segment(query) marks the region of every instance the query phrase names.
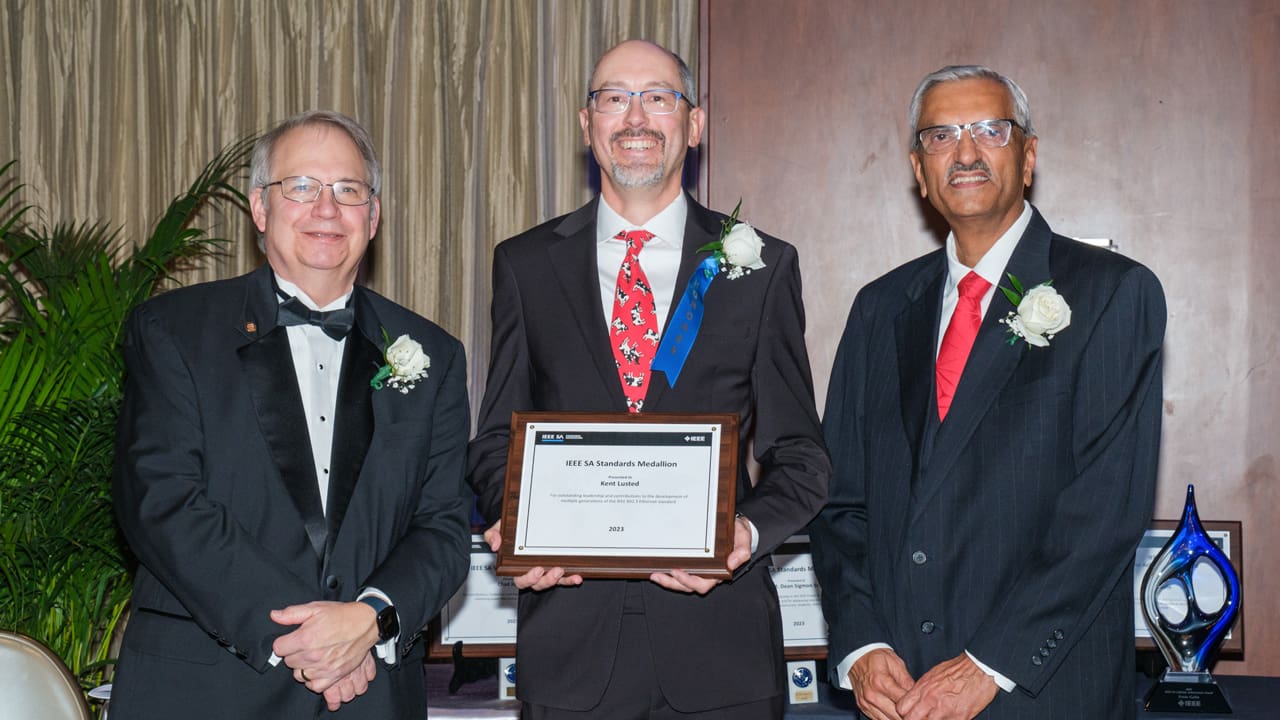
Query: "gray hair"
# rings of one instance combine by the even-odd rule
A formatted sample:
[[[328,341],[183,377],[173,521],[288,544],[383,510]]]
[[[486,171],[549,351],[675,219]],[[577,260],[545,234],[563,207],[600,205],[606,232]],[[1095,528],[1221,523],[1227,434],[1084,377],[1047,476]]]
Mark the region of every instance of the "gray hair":
[[[668,52],[677,65],[682,85],[682,92],[689,101],[695,108],[698,104],[698,99],[695,79],[688,64],[676,53],[669,51]]]
[[[676,64],[681,83],[681,92],[693,108],[698,105],[697,87],[695,78],[689,66],[679,55],[656,43],[645,40],[645,42],[666,52]],[[607,52],[594,62],[587,80],[587,89],[589,94],[592,90],[591,83],[595,76],[601,60]]]
[[[342,131],[352,140],[364,162],[367,176],[366,180],[375,196],[380,192],[381,169],[371,137],[361,125],[351,118],[339,112],[327,110],[313,110],[291,116],[261,136],[256,142],[251,160],[250,189],[262,187],[270,182],[271,169],[270,164],[276,143],[286,134],[295,129],[306,126],[325,125]]]
[[[911,100],[909,111],[913,149],[918,147],[919,120],[923,99],[926,93],[935,86],[943,83],[968,79],[986,79],[1000,83],[1006,88],[1014,104],[1014,119],[1028,138],[1037,136],[1032,123],[1029,104],[1024,92],[1013,80],[987,67],[978,65],[955,65],[944,67],[927,75],[919,84]]]

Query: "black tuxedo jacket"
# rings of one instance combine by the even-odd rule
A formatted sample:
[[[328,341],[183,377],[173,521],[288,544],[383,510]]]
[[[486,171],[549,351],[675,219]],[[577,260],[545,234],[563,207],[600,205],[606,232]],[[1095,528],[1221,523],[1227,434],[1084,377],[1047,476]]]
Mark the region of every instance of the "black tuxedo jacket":
[[[671,706],[686,712],[767,698],[783,692],[780,616],[767,562],[756,562],[808,521],[823,503],[829,470],[813,400],[811,376],[804,340],[804,320],[797,255],[792,246],[766,235],[763,258],[767,266],[738,279],[717,276],[705,297],[705,318],[675,388],[660,371],[653,373],[644,408],[654,412],[737,412],[742,430],[737,509],[759,529],[759,549],[748,570],[704,596],[671,592],[647,581],[639,582],[661,687]],[[596,232],[597,201],[499,244],[494,254],[493,347],[488,384],[468,462],[470,479],[489,521],[499,519],[512,411],[588,411],[625,413],[627,409],[610,347],[598,282]],[[519,695],[527,702],[577,710],[591,709],[602,696],[614,664],[627,581],[587,580],[579,587],[520,593],[518,635]],[[708,255],[695,250],[718,237],[723,217],[690,200],[672,312],[697,264]],[[754,488],[747,475],[746,452],[751,446],[762,470]]]
[[[922,257],[867,285],[855,300],[835,364],[823,423],[834,466],[829,504],[812,527],[814,550],[830,632],[832,665],[868,642],[888,642],[916,676],[965,650],[1018,684],[1013,693],[1000,692],[981,718],[1121,718],[1133,715],[1133,556],[1152,510],[1161,419],[1161,350],[1166,314],[1162,290],[1150,270],[1122,256],[1054,235],[1037,210],[1006,267],[1027,289],[1048,280],[1072,308],[1071,324],[1042,348],[1015,341],[998,321],[1014,308],[998,289],[987,311],[945,422],[938,424],[934,399],[934,354],[947,267],[944,249]]]
[[[129,321],[124,346],[128,377],[118,430],[114,498],[119,522],[140,564],[113,694],[112,717],[257,718],[326,715],[321,697],[295,682],[287,666],[270,667],[273,640],[292,629],[271,622],[269,610],[316,600],[352,601],[365,586],[377,587],[394,601],[402,623],[400,665],[380,668],[367,694],[344,706],[337,714],[355,717],[421,717],[426,710],[421,678],[419,631],[460,584],[468,567],[469,537],[463,468],[469,424],[463,347],[436,325],[359,286],[354,290],[355,327],[346,341],[338,392],[327,516],[322,511],[302,404],[285,327],[276,325],[277,300],[267,265],[248,275],[173,291],[140,305]],[[369,383],[382,361],[383,329],[394,339],[404,332],[422,344],[431,361],[428,376],[406,395],[390,387],[374,391]]]

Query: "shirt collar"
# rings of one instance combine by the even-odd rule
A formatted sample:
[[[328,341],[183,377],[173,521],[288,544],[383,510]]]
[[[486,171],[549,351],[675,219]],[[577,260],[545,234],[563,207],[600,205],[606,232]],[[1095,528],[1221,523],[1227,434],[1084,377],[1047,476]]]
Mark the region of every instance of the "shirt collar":
[[[1023,211],[1015,221],[986,253],[972,269],[964,265],[957,258],[954,233],[950,231],[946,239],[946,252],[948,268],[948,276],[945,291],[952,292],[960,280],[970,271],[975,272],[993,286],[998,286],[1003,279],[1002,275],[1019,241],[1029,224],[1032,213],[1030,204],[1024,199]]]
[[[306,306],[313,310],[327,311],[346,307],[348,301],[352,294],[354,287],[322,308],[304,291],[296,285],[275,274],[275,278],[278,288],[288,295],[296,297]]]
[[[620,232],[638,229],[646,230],[656,236],[650,242],[668,244],[677,248],[682,247],[684,226],[686,221],[688,205],[685,193],[681,191],[670,204],[647,222],[638,228],[620,215],[609,205],[602,195],[598,204],[596,223],[598,245],[611,240]]]

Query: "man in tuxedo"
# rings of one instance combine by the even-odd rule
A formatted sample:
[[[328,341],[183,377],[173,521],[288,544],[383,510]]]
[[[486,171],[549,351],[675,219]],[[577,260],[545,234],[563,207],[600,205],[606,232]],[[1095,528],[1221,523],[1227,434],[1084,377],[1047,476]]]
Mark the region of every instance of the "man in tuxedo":
[[[1161,419],[1161,348],[1166,316],[1162,289],[1150,271],[1130,259],[1056,235],[1022,195],[1032,180],[1038,146],[1025,96],[1014,82],[985,67],[953,65],[925,77],[911,103],[912,148],[910,158],[921,193],[951,225],[945,247],[902,266],[867,285],[855,300],[836,359],[824,416],[824,433],[834,461],[829,503],[810,530],[830,635],[832,681],[853,689],[864,716],[878,720],[1121,718],[1134,714],[1132,557],[1152,510]]]
[[[460,584],[468,566],[469,532],[463,468],[469,424],[463,347],[437,325],[353,283],[380,215],[378,162],[367,132],[347,116],[318,110],[290,118],[260,138],[253,157],[250,204],[268,264],[245,276],[176,290],[142,304],[129,319],[124,344],[128,380],[118,430],[114,494],[119,522],[138,561],[132,611],[123,641],[111,708],[113,718],[313,718],[327,709],[348,717],[424,718],[421,629]]]
[[[490,522],[500,517],[512,411],[544,411],[736,413],[742,422],[734,544],[727,566],[734,578],[723,583],[675,569],[638,581],[586,579],[557,568],[536,568],[520,578],[517,664],[526,720],[569,718],[780,718],[784,676],[779,608],[769,569],[768,552],[811,519],[823,502],[829,470],[813,400],[796,249],[767,235],[759,257],[729,257],[704,294],[704,317],[681,370],[654,370],[649,365],[697,266],[712,254],[698,249],[719,239],[725,217],[700,206],[680,188],[685,153],[699,143],[705,121],[688,68],[679,57],[649,42],[625,41],[597,62],[580,117],[583,138],[601,168],[601,195],[583,207],[499,244],[494,255],[493,344],[487,388],[468,458],[469,479]],[[761,467],[754,486],[746,473],[749,446]],[[501,544],[500,521],[485,533],[495,551]]]

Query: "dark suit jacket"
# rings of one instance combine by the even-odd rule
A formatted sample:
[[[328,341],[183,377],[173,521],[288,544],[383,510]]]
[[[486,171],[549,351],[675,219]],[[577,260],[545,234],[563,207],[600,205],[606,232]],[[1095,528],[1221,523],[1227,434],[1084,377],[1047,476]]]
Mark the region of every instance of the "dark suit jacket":
[[[767,562],[756,562],[808,521],[822,504],[830,465],[821,441],[804,338],[804,321],[797,255],[792,245],[764,236],[764,268],[737,279],[717,276],[705,297],[705,318],[675,389],[661,372],[653,373],[644,408],[654,412],[736,412],[742,420],[738,510],[759,528],[759,547],[750,569],[703,597],[671,592],[647,581],[639,582],[661,687],[672,707],[688,712],[765,698],[783,693],[780,616]],[[553,220],[499,245],[494,255],[493,348],[487,389],[468,459],[469,477],[489,521],[499,518],[512,410],[627,412],[608,338],[598,282],[595,227],[598,199],[570,214]],[[627,581],[587,580],[580,587],[521,593],[519,604],[518,658],[520,698],[537,704],[580,710],[592,708],[601,698],[613,667]],[[697,263],[709,255],[695,250],[718,237],[723,217],[690,201],[673,311]],[[748,439],[762,468],[754,489],[746,473]]]
[[[811,530],[830,634],[832,666],[850,652],[871,642],[888,642],[904,660],[913,677],[966,650],[1019,685],[1012,693],[1000,692],[982,718],[1122,718],[1133,714],[1133,556],[1152,509],[1161,419],[1161,349],[1166,313],[1162,290],[1148,269],[1122,256],[1054,235],[1037,210],[1005,269],[1029,288],[1049,280],[1073,310],[1071,324],[1043,348],[1008,342],[1007,328],[997,322],[1014,308],[998,289],[985,316],[945,423],[937,424],[933,376],[941,300],[947,269],[944,249],[917,259],[872,282],[857,295],[837,357],[823,421],[834,469],[828,505]]]
[[[248,275],[173,291],[140,305],[129,321],[124,346],[128,377],[118,432],[114,494],[119,523],[139,561],[129,621],[113,693],[112,718],[225,718],[329,716],[320,697],[294,681],[287,666],[269,667],[273,640],[292,629],[271,622],[269,610],[316,600],[352,601],[364,586],[378,587],[394,601],[402,624],[399,666],[381,666],[368,692],[338,712],[353,717],[420,717],[426,712],[421,677],[419,631],[461,583],[468,564],[469,540],[463,467],[469,425],[463,347],[439,327],[364,288],[354,289],[355,328],[347,339],[338,393],[327,516],[322,512],[303,409],[285,328],[276,324],[277,303],[268,266]],[[404,332],[420,342],[431,360],[428,376],[406,395],[388,387],[374,392],[368,383],[382,362],[383,328],[393,339]]]

